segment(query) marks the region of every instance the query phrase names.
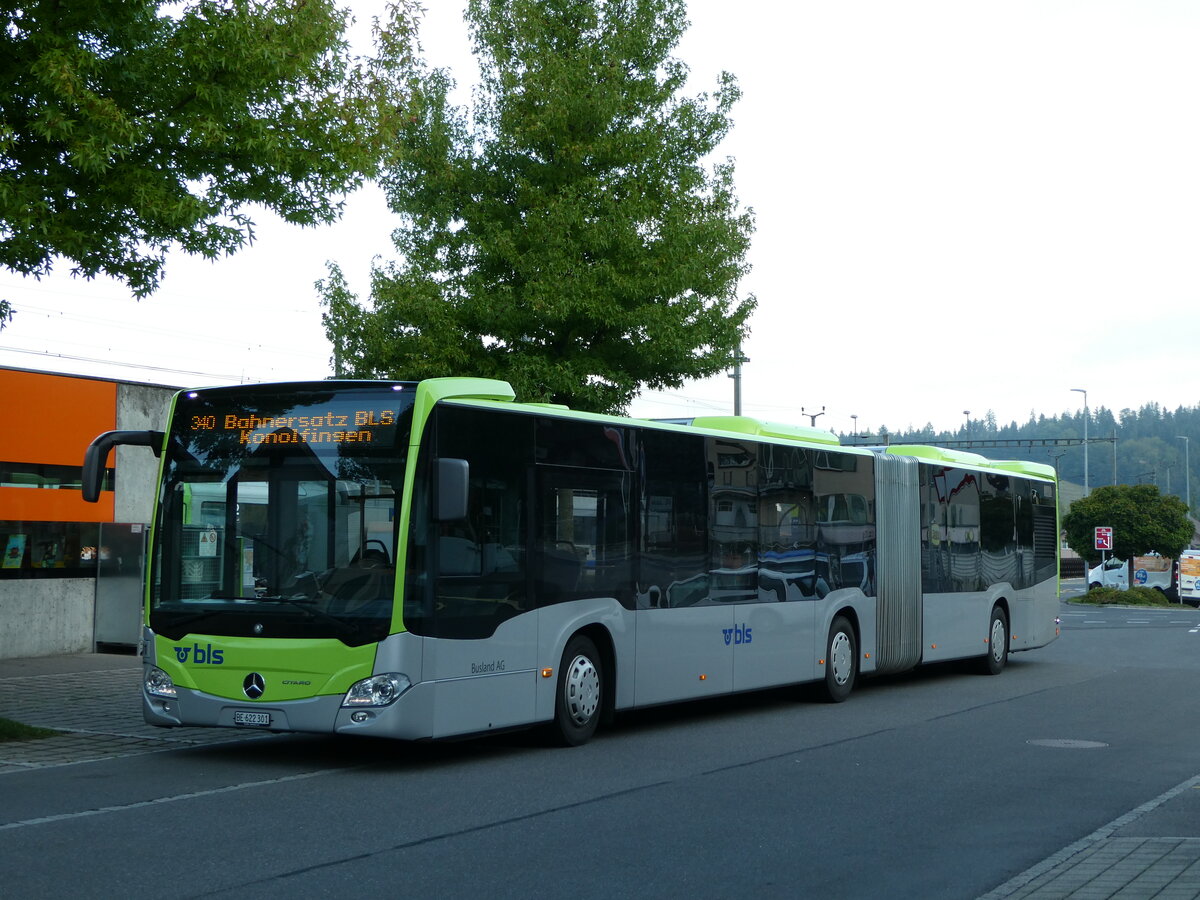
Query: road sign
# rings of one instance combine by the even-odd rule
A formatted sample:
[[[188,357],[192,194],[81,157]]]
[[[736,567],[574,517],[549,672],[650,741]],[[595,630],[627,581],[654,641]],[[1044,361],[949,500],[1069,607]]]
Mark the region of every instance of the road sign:
[[[1113,544],[1113,527],[1099,526],[1095,528],[1095,550],[1111,551]]]

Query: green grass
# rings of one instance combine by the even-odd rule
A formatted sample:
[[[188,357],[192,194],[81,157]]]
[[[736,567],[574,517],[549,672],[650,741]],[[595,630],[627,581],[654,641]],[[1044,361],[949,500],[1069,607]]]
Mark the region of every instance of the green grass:
[[[1079,598],[1078,602],[1100,606],[1109,605],[1157,607],[1179,606],[1167,598],[1163,592],[1152,588],[1133,587],[1127,590],[1120,590],[1112,588],[1093,588]]]
[[[35,740],[55,736],[58,732],[48,729],[30,726],[0,717],[0,742]]]

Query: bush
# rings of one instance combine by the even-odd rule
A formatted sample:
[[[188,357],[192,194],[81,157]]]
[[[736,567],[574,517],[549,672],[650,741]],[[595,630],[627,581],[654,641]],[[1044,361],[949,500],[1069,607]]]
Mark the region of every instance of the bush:
[[[1133,587],[1127,590],[1121,590],[1108,587],[1092,588],[1086,594],[1079,598],[1081,602],[1096,605],[1147,606],[1165,607],[1172,605],[1170,601],[1163,592],[1153,588]]]

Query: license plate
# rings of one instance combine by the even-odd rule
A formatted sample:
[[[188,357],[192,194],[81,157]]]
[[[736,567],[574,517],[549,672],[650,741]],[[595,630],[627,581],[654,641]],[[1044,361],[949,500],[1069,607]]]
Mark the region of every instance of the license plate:
[[[271,718],[269,713],[261,712],[235,711],[233,717],[235,725],[256,726],[269,726],[271,722]]]

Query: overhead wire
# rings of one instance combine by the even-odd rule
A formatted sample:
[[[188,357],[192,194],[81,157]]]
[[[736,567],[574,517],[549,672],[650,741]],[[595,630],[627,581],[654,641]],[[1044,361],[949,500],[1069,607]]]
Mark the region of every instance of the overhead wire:
[[[300,361],[314,359],[314,353],[288,345],[246,341],[239,329],[232,329],[226,334],[212,334],[181,324],[163,322],[163,316],[179,315],[178,309],[149,303],[137,311],[143,315],[130,316],[118,322],[77,309],[73,299],[56,308],[52,295],[98,301],[85,292],[65,290],[52,285],[23,283],[16,285],[10,280],[0,279],[0,292],[6,287],[41,293],[51,305],[14,299],[11,307],[18,317],[4,331],[20,333],[21,346],[0,341],[0,358],[7,353],[112,367],[130,372],[152,372],[239,382],[271,380],[280,357]],[[100,358],[87,353],[107,342],[115,346],[128,345],[131,336],[136,340],[144,336],[170,357],[166,364],[155,364],[158,360],[139,362]],[[212,355],[230,356],[252,354],[249,361],[257,371],[240,375],[208,371],[205,361]],[[244,310],[244,302],[225,297],[205,300],[205,309],[222,318],[235,316]],[[64,333],[87,333],[92,339],[85,344],[59,334],[45,334],[47,327],[56,328],[61,324]],[[272,309],[272,314],[305,313],[311,315],[313,311],[290,307],[284,310]],[[129,303],[132,297],[101,297],[99,302]],[[260,326],[252,330],[255,337],[265,332]],[[23,329],[19,323],[27,323],[33,328]],[[145,347],[147,357],[155,346]],[[116,352],[131,353],[123,348]]]
[[[22,353],[60,359],[93,363],[114,367],[188,375],[225,380],[239,381],[246,380],[244,376],[238,376],[164,367],[135,363],[126,363],[67,354],[30,350],[20,348],[0,347],[0,352]]]
[[[246,345],[241,341],[196,331],[185,327],[173,327],[163,324],[125,323],[114,323],[112,320],[71,311],[59,310],[39,306],[22,301],[12,303],[14,312],[40,319],[52,320],[58,318],[70,323],[88,324],[118,328],[122,333],[133,332],[183,338],[191,342],[202,341],[216,345],[240,349]],[[259,343],[258,348],[284,354],[302,356],[306,354],[282,346]],[[160,316],[168,312],[161,310],[153,313]],[[301,310],[288,310],[295,313]]]

